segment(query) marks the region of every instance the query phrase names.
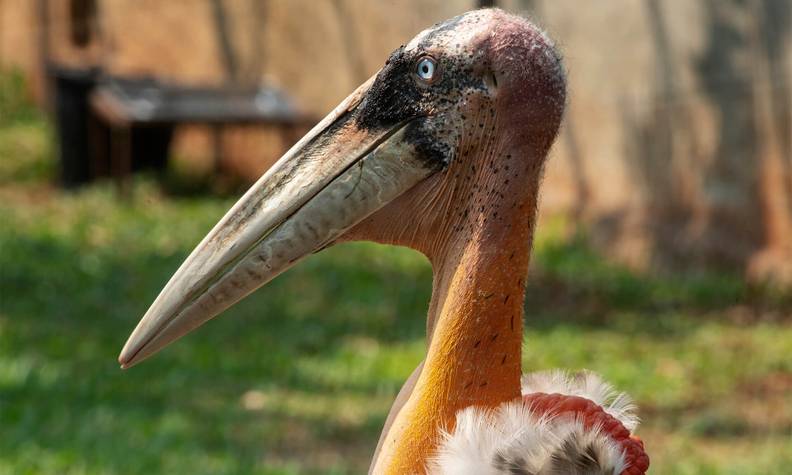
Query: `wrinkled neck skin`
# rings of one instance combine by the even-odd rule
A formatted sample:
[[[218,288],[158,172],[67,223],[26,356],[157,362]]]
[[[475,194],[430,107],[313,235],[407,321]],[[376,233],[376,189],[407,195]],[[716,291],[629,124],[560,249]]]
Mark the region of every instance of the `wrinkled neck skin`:
[[[424,366],[407,401],[396,416],[385,438],[373,473],[421,473],[436,445],[442,428],[453,429],[456,412],[468,406],[495,407],[520,395],[521,355],[524,282],[528,261],[529,225],[523,222],[513,224],[522,228],[508,239],[484,239],[488,232],[485,227],[465,241],[456,242],[450,252],[434,263],[435,271],[432,300],[427,323],[429,345]]]
[[[467,150],[463,144],[459,155],[446,171],[430,178],[351,231],[347,239],[365,238],[379,242],[409,246],[429,257],[434,272],[433,289],[427,322],[428,351],[424,363],[410,379],[394,405],[380,441],[371,472],[393,474],[422,473],[438,442],[443,428],[452,429],[457,411],[470,405],[492,407],[520,396],[521,357],[524,285],[529,259],[539,180],[544,154],[529,157],[530,150],[479,140],[484,149]]]

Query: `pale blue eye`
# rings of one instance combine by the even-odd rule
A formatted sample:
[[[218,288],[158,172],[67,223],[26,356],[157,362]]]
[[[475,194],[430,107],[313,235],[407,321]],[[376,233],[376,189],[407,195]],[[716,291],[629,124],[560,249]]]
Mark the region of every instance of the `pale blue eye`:
[[[427,57],[420,59],[417,65],[416,72],[419,78],[423,80],[428,82],[433,80],[435,75],[436,69],[436,63],[434,59]]]

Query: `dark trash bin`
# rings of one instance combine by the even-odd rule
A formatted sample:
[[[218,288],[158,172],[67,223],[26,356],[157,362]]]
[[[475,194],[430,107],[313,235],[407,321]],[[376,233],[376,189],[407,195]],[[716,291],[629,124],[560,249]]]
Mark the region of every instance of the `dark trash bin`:
[[[73,188],[86,183],[92,179],[89,138],[89,122],[91,113],[88,102],[88,97],[96,83],[98,75],[98,69],[94,68],[84,69],[70,68],[59,66],[50,66],[49,71],[55,90],[55,108],[56,128],[60,171],[59,176],[61,184],[66,188]]]
[[[97,68],[82,69],[59,66],[51,66],[49,70],[55,86],[55,111],[60,174],[60,182],[64,188],[76,188],[97,178],[111,176],[113,172],[111,162],[112,149],[110,137],[111,131],[107,124],[97,118],[90,105],[90,97],[96,86],[117,80],[112,77],[106,76]],[[169,149],[173,134],[173,124],[165,123],[130,126],[130,153],[133,158],[130,171],[149,169],[163,170],[166,166]]]

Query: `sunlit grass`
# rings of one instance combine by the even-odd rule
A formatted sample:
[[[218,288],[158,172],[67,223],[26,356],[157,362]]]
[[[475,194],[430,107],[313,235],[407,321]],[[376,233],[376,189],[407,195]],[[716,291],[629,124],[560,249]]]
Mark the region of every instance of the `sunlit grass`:
[[[141,366],[122,372],[114,361],[127,335],[179,263],[233,201],[205,196],[168,198],[153,181],[138,180],[131,201],[119,201],[108,184],[98,184],[76,193],[61,193],[48,186],[52,169],[46,129],[35,119],[0,125],[0,325],[0,474],[121,474],[154,473],[233,474],[364,473],[388,409],[400,385],[423,356],[425,314],[430,294],[431,270],[425,258],[412,251],[369,244],[347,244],[315,255],[204,327]],[[541,229],[526,301],[525,370],[592,368],[637,399],[644,422],[639,432],[646,442],[655,474],[784,474],[792,464],[792,308],[786,293],[748,286],[730,275],[643,276],[604,261],[580,239],[569,239],[558,222],[547,222]]]

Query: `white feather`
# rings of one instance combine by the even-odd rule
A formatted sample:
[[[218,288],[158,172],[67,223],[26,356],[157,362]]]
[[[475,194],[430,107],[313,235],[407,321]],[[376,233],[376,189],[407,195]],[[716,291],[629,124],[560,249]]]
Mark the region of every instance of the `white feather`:
[[[443,432],[443,437],[435,456],[428,465],[428,473],[434,475],[503,475],[519,469],[521,473],[544,474],[555,473],[560,454],[563,461],[566,449],[585,451],[586,447],[593,447],[603,473],[619,474],[625,467],[625,459],[620,446],[597,427],[586,429],[581,421],[574,417],[564,416],[549,418],[535,413],[520,399],[490,410],[474,407],[465,408],[457,413],[455,429],[451,432]],[[594,373],[583,372],[573,376],[561,371],[549,371],[523,376],[523,394],[539,392],[551,394],[556,393],[582,397],[592,400],[632,431],[638,423],[630,397],[617,392]]]
[[[619,474],[625,467],[625,459],[620,447],[598,428],[586,429],[581,421],[570,417],[547,418],[534,414],[521,400],[502,405],[491,411],[473,407],[464,409],[457,414],[456,426],[453,432],[445,433],[437,453],[428,466],[428,473],[434,475],[502,475],[517,467],[524,473],[552,473],[553,455],[563,453],[563,442],[572,440],[582,453],[588,445],[594,446],[603,473]]]
[[[492,462],[500,451],[518,447],[526,448],[522,455],[527,461],[543,457],[543,453],[549,449],[552,436],[549,424],[540,417],[535,417],[530,410],[520,401],[504,404],[492,411],[474,407],[466,408],[457,413],[455,430],[451,433],[445,432],[439,449],[429,468],[429,474],[488,475],[498,475],[502,473]]]
[[[631,432],[635,430],[641,421],[635,413],[636,407],[629,395],[617,391],[597,374],[586,370],[573,374],[560,370],[551,370],[522,375],[522,391],[523,395],[540,392],[550,394],[555,393],[586,398],[601,406],[606,412],[618,420]]]

